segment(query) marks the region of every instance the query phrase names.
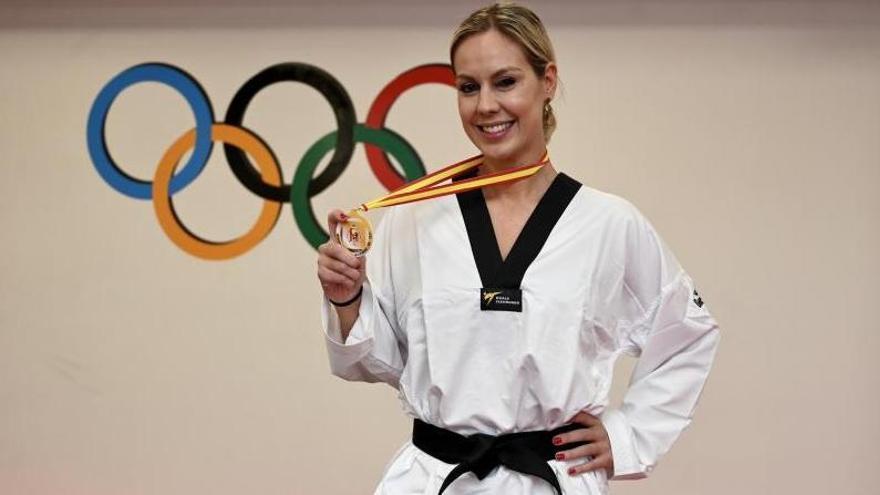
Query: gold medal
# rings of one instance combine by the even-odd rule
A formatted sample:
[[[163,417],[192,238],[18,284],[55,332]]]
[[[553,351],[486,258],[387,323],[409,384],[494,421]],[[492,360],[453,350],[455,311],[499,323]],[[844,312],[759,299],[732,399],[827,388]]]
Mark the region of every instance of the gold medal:
[[[464,192],[484,187],[525,179],[539,172],[541,168],[549,162],[549,157],[546,151],[540,161],[534,164],[512,168],[504,171],[441,185],[439,183],[452,178],[480,166],[483,162],[483,156],[479,155],[446,167],[407,184],[386,195],[363,204],[348,213],[348,220],[337,224],[335,235],[339,243],[356,256],[364,256],[372,244],[372,228],[364,213],[371,209],[390,206],[424,200],[446,195]]]
[[[335,235],[338,242],[345,248],[357,257],[363,256],[368,251],[372,244],[373,236],[372,228],[368,219],[362,214],[360,209],[356,209],[348,212],[348,218],[345,222],[341,222],[337,224]]]

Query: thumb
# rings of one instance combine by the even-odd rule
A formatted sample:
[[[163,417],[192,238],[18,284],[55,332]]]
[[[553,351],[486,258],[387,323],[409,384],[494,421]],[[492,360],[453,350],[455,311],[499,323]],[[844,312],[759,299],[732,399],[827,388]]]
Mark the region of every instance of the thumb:
[[[361,279],[363,280],[366,274],[367,256],[361,256],[358,258],[360,262],[360,266],[358,268],[361,274]]]

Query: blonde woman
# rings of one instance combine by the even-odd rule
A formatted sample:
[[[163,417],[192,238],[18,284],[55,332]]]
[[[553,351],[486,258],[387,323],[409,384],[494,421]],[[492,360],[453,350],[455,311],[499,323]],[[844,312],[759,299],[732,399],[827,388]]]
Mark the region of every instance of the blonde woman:
[[[376,494],[606,494],[608,478],[644,478],[690,422],[719,341],[718,326],[697,294],[693,282],[643,215],[625,199],[580,184],[549,162],[527,179],[390,208],[377,229],[374,247],[367,258],[356,258],[333,240],[319,248],[318,273],[326,298],[322,312],[332,372],[347,380],[385,382],[397,389],[405,410],[414,420],[413,436],[391,460],[377,488]],[[558,71],[551,42],[538,16],[524,7],[506,4],[487,7],[470,14],[454,34],[450,54],[458,88],[458,107],[464,131],[484,156],[481,165],[469,173],[471,178],[503,173],[514,167],[541,162],[556,124],[551,105],[556,92]],[[640,356],[621,409],[607,409],[614,362],[621,353]],[[347,217],[338,209],[328,215],[331,233]]]

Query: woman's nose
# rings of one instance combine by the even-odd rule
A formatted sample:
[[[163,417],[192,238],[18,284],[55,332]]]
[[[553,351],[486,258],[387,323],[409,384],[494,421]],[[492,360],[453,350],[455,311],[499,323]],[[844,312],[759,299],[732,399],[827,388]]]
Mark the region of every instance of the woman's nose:
[[[486,114],[497,112],[499,108],[498,103],[490,88],[482,88],[479,94],[479,99],[477,109],[479,113]]]

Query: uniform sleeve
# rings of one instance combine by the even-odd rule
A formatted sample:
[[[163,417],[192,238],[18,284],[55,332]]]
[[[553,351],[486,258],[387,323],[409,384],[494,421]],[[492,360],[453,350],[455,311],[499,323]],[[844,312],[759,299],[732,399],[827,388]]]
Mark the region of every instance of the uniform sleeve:
[[[389,242],[393,208],[386,213],[376,230],[373,247],[367,256],[367,276],[364,284],[358,317],[347,338],[343,342],[339,320],[335,310],[325,296],[322,305],[322,321],[331,371],[335,375],[349,381],[384,382],[397,388],[405,362],[405,341],[395,315],[393,288],[391,273],[390,252],[391,246]]]
[[[660,457],[668,451],[684,429],[689,425],[712,364],[720,336],[717,324],[698,294],[692,280],[648,221],[633,207],[634,213],[627,223],[623,274],[619,302],[622,316],[619,323],[618,344],[622,351],[639,358],[620,409],[608,409],[601,417],[609,435],[614,463],[613,479],[636,479],[646,477],[657,463]]]

